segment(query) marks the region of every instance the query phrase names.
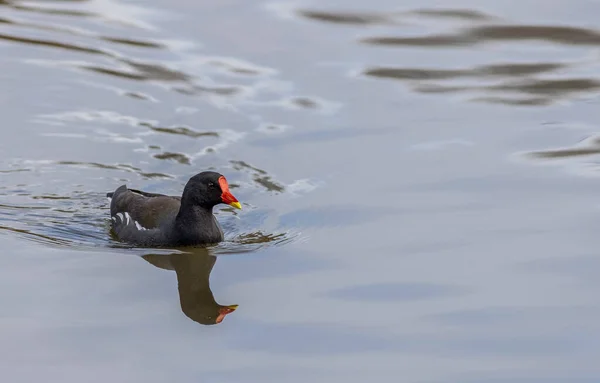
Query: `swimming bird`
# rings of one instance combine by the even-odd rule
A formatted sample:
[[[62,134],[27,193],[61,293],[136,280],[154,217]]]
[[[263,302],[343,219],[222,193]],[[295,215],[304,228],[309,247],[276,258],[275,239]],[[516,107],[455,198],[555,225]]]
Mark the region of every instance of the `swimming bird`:
[[[107,195],[110,200],[111,230],[118,240],[142,247],[187,246],[215,244],[224,240],[224,235],[221,227],[213,213],[213,206],[223,203],[241,210],[241,203],[231,194],[227,180],[222,174],[210,171],[205,171],[192,176],[185,186],[181,197],[150,193],[138,190],[130,189],[123,185]]]

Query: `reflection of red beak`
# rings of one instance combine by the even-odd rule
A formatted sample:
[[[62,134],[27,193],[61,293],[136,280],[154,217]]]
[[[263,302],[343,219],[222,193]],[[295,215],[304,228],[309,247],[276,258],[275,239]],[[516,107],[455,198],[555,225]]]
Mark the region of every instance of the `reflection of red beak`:
[[[229,186],[224,176],[219,177],[219,184],[221,188],[222,192],[221,196],[222,202],[238,209],[241,209],[241,205],[238,201],[231,193],[229,190]]]
[[[218,309],[219,314],[217,318],[216,321],[217,324],[222,322],[226,315],[231,313],[235,311],[237,309],[238,305],[231,305],[229,306],[223,306]]]

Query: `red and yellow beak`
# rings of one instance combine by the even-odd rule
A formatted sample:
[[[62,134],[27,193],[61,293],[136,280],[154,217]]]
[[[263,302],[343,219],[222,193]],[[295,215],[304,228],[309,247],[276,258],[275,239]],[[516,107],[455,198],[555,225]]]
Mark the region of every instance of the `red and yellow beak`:
[[[221,188],[222,192],[221,196],[222,202],[231,206],[238,209],[242,209],[241,205],[238,201],[231,193],[229,190],[229,186],[224,176],[219,177],[219,184]]]
[[[238,305],[232,305],[228,306],[223,306],[219,308],[219,314],[217,318],[216,317],[216,322],[217,324],[222,322],[226,315],[231,313],[235,311],[237,309]]]

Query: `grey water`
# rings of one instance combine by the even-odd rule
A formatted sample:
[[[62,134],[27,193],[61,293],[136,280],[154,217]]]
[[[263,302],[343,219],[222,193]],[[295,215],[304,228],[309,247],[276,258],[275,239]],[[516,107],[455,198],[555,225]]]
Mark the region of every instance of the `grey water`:
[[[452,1],[266,1],[0,0],[0,314],[0,371],[5,382],[344,382],[393,381],[427,383],[595,383],[600,381],[600,279],[596,278],[600,265],[600,129],[600,2],[590,0]],[[244,209],[219,208],[216,214],[225,231],[226,241],[209,249],[165,250],[131,248],[109,238],[107,193],[122,184],[153,192],[178,195],[189,177],[208,168],[225,174]],[[220,305],[239,305],[220,322],[215,324],[214,311]]]

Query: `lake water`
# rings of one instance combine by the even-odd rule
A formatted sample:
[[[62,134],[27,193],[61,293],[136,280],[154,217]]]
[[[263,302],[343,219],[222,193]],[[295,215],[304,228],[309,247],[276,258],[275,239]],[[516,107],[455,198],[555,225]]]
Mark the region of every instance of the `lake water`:
[[[34,1],[0,0],[0,133],[0,351],[3,382],[368,382],[376,379],[421,383],[595,383],[600,381],[600,255],[600,55],[599,0],[437,1],[346,0],[271,2],[242,0],[149,2],[110,0]],[[107,193],[124,183],[148,191],[178,195],[191,175],[210,168],[225,174],[244,210],[218,209],[227,241],[209,250],[175,251],[127,248],[109,238]],[[209,326],[216,304],[240,306],[219,324]]]

